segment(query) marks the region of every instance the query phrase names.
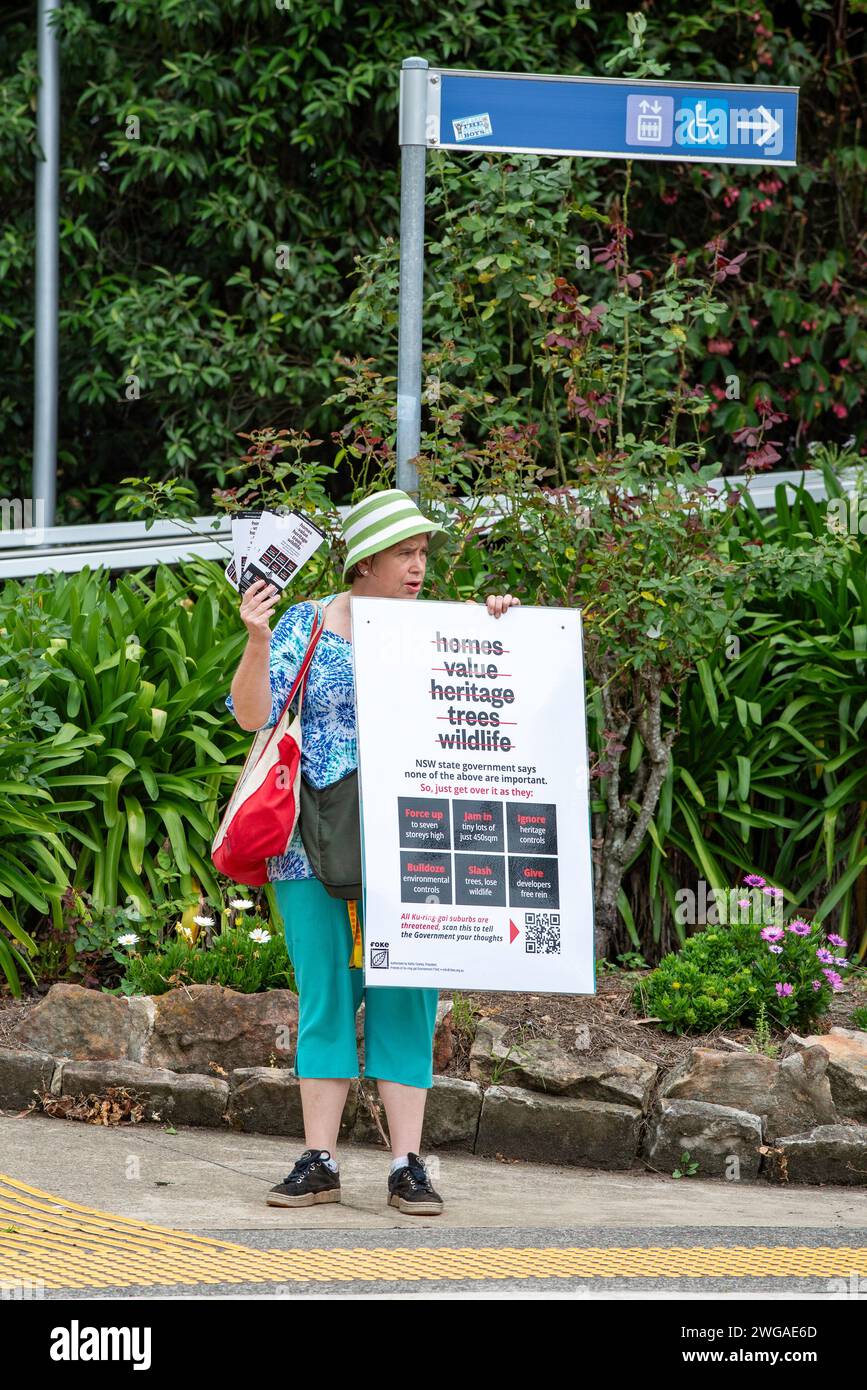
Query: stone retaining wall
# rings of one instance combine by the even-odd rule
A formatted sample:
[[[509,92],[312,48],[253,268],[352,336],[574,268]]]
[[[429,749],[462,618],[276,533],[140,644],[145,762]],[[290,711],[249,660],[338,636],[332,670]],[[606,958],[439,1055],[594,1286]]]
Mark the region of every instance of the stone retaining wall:
[[[867,1184],[867,1032],[834,1028],[827,1036],[789,1037],[778,1059],[740,1049],[722,1051],[696,1047],[667,1075],[639,1056],[612,1046],[595,1057],[544,1039],[507,1049],[504,1026],[483,1018],[479,1023],[470,1058],[470,1080],[436,1074],[427,1100],[422,1150],[453,1147],[482,1155],[611,1170],[652,1170],[672,1174],[685,1150],[698,1165],[698,1176],[809,1183]],[[72,1104],[120,1086],[140,1103],[144,1120],[303,1137],[300,1085],[291,1068],[297,1034],[297,996],[286,990],[248,996],[216,986],[190,986],[153,997],[117,997],[57,984],[17,1027],[0,1053],[0,1110],[23,1111],[66,1098]],[[351,1082],[339,1136],[345,1141],[385,1145],[386,1117],[373,1078]],[[450,1004],[441,1002],[434,1056],[447,1054]],[[363,1015],[357,1027],[363,1046]]]

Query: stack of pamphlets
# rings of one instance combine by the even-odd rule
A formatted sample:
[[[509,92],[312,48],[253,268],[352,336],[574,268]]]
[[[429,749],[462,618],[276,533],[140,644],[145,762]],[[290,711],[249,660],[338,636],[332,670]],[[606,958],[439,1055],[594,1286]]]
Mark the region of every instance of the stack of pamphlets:
[[[262,510],[242,512],[232,518],[233,557],[226,569],[227,580],[242,594],[258,579],[274,585],[281,592],[326,539],[325,534],[309,519],[296,512],[282,514]]]

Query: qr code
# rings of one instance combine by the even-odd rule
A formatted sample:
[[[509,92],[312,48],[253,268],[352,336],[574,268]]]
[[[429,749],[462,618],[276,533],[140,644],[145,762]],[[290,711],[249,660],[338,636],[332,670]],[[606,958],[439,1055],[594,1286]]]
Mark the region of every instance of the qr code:
[[[525,912],[525,949],[526,953],[547,954],[560,954],[560,914],[552,912]]]

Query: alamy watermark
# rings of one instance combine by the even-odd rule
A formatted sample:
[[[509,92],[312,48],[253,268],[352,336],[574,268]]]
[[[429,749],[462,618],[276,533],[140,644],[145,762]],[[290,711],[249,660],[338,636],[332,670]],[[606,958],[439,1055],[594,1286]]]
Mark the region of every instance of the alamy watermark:
[[[14,497],[0,497],[0,532],[19,532],[26,533],[28,540],[44,540],[45,522],[45,499],[38,499]]]
[[[728,925],[753,923],[765,925],[784,925],[784,899],[780,889],[769,893],[757,888],[738,888],[714,889],[703,879],[698,881],[696,888],[682,888],[675,893],[676,907],[674,917],[677,924]]]

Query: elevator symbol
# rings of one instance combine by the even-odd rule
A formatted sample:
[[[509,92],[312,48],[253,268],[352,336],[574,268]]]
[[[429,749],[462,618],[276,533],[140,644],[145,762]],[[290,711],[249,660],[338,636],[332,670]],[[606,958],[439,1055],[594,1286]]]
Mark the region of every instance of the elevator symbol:
[[[639,141],[654,142],[662,142],[662,122],[661,115],[653,113],[649,115],[643,114],[639,116],[637,127],[637,134]]]
[[[627,98],[627,115],[626,144],[631,145],[654,145],[669,146],[672,140],[674,101],[672,97],[658,95],[642,96],[632,95]]]

